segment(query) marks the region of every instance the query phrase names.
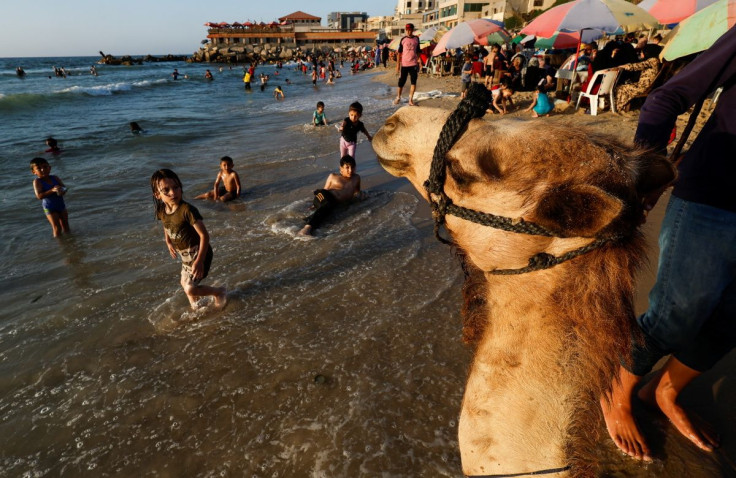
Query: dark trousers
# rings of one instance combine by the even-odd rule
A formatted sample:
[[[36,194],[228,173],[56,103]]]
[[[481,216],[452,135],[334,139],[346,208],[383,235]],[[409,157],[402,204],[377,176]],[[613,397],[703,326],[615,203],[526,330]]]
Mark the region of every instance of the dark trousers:
[[[305,218],[305,222],[313,228],[317,228],[331,213],[334,209],[338,202],[330,191],[325,189],[315,190],[314,195],[313,205],[316,209],[311,215]]]

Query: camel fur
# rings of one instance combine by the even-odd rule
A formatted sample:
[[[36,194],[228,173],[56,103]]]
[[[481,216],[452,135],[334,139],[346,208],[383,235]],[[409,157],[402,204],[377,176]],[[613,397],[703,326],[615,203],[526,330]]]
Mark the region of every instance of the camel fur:
[[[455,204],[478,211],[534,222],[554,231],[559,237],[542,237],[503,231],[448,215],[444,225],[459,250],[466,275],[463,338],[476,347],[464,395],[459,422],[459,446],[465,476],[524,473],[565,467],[565,471],[547,476],[595,476],[595,458],[588,452],[598,437],[600,415],[597,398],[610,386],[621,357],[625,357],[636,330],[633,302],[634,275],[644,258],[644,243],[639,228],[643,214],[642,197],[672,182],[675,170],[664,158],[620,143],[610,137],[575,127],[513,121],[490,121],[472,120],[446,156],[445,192]],[[424,182],[428,177],[434,148],[449,111],[429,108],[403,108],[388,119],[372,142],[382,166],[392,175],[406,177],[427,200]],[[516,275],[492,275],[492,270],[522,268],[539,251],[559,256],[606,235],[622,236],[602,247],[545,270]]]

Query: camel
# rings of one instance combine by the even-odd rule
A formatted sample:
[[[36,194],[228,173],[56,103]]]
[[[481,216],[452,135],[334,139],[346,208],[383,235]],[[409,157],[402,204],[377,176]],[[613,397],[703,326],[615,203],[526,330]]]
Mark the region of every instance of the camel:
[[[599,397],[608,390],[622,357],[626,357],[632,340],[638,339],[633,307],[634,273],[644,260],[643,236],[638,229],[643,217],[643,197],[673,182],[675,171],[666,159],[591,131],[530,122],[472,119],[458,130],[456,141],[437,154],[440,161],[433,166],[433,152],[451,112],[434,108],[404,107],[390,117],[372,140],[380,164],[392,175],[406,178],[433,207],[436,224],[442,224],[457,249],[465,272],[463,340],[476,347],[461,406],[458,437],[463,473],[467,476],[522,476],[535,474],[582,477],[596,476],[596,458],[594,452],[601,421]],[[502,216],[493,227],[473,212]],[[440,186],[429,193],[435,178],[440,177]]]

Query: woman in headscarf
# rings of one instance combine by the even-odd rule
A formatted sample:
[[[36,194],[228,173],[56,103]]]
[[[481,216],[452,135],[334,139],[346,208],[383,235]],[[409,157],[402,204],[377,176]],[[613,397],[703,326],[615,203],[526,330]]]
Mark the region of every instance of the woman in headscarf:
[[[614,96],[616,104],[616,111],[622,111],[629,103],[634,98],[646,92],[650,89],[656,78],[661,67],[661,63],[653,49],[645,49],[642,53],[643,60],[639,62],[624,64],[614,68],[627,71],[640,71],[641,73],[638,81],[634,83],[629,83],[618,86],[614,89]]]

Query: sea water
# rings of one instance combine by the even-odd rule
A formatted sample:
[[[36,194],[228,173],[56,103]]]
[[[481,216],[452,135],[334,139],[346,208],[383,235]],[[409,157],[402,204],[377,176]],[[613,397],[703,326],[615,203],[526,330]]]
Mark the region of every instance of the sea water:
[[[392,89],[372,80],[373,73],[346,74],[333,85],[317,84],[291,67],[258,66],[256,73],[270,74],[269,87],[244,91],[241,67],[161,62],[130,66],[97,65],[98,77],[88,72],[96,58],[0,59],[0,250],[4,259],[0,298],[0,476],[459,476],[456,421],[470,352],[460,341],[460,270],[451,252],[433,239],[427,208],[405,181],[389,177],[377,164],[369,142],[361,135],[356,164],[368,199],[340,210],[310,240],[295,238],[311,203],[312,194],[338,166],[338,131],[308,126],[317,101],[324,101],[330,122],[342,121],[352,101],[362,102],[366,127],[373,135],[394,110]],[[204,300],[200,311],[192,312],[179,284],[179,264],[166,252],[161,224],[154,219],[149,176],[159,168],[171,168],[182,178],[185,199],[198,206],[211,237],[215,259],[205,284],[228,287],[228,306],[217,312]],[[55,240],[33,191],[29,159],[44,156],[69,189],[65,197],[72,234]],[[232,156],[244,190],[242,198],[226,204],[191,199],[212,187],[221,156]],[[45,154],[47,136],[58,138],[62,154]],[[134,136],[127,124],[136,120],[146,132]],[[275,100],[272,91],[281,84],[287,98]],[[55,77],[53,66],[66,68],[67,78]],[[203,79],[206,67],[214,73],[214,81]],[[25,68],[26,78],[16,77],[16,66]],[[178,67],[178,81],[169,76]]]

